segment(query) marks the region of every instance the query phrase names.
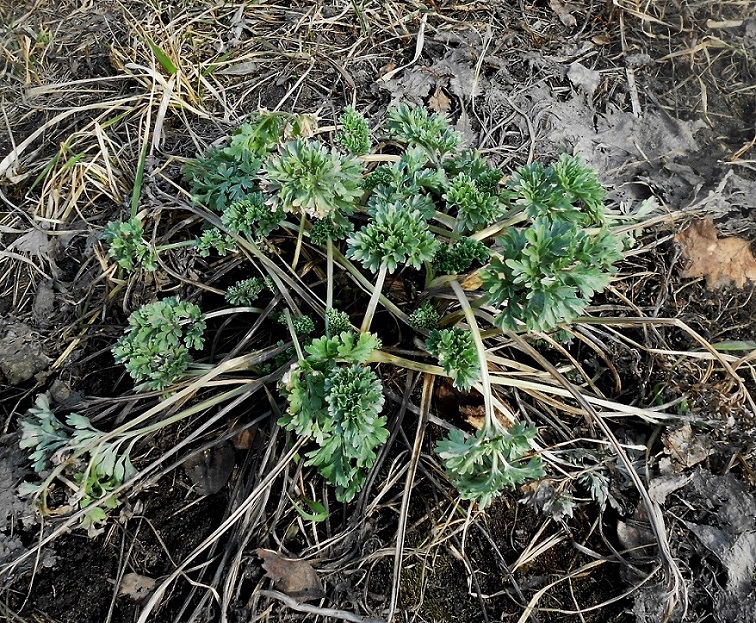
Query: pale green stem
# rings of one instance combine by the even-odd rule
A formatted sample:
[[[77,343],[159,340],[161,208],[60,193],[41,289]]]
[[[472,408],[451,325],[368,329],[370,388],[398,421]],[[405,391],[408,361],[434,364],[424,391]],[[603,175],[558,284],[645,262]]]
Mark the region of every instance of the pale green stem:
[[[179,248],[183,247],[196,246],[196,240],[185,240],[177,242],[163,245],[156,245],[154,248],[156,252],[160,252],[172,249]]]
[[[326,305],[326,312],[332,309],[333,305],[333,242],[329,236],[326,246],[327,257],[326,255],[327,263],[327,282]]]
[[[304,231],[306,222],[306,214],[303,212],[301,216],[300,224],[294,256],[291,267],[294,271],[297,265],[301,250],[303,238]]]
[[[370,301],[363,321],[360,329],[362,333],[369,331],[379,300],[381,293],[383,284],[388,270],[387,265],[383,264],[380,268]]]
[[[490,380],[488,372],[488,363],[485,349],[473,310],[467,297],[461,286],[457,281],[452,281],[451,286],[460,303],[462,309],[466,320],[470,328],[476,347],[479,363],[485,410],[485,426],[487,430],[496,430]]]
[[[208,319],[241,313],[263,313],[263,309],[257,307],[239,306],[214,311],[203,315],[206,320]]]
[[[303,361],[305,357],[295,331],[292,320],[290,311],[287,307],[284,311],[288,329],[289,329],[292,339],[297,355],[299,361]]]
[[[375,350],[371,354],[366,363],[386,363],[414,371],[431,374],[442,377],[447,377],[444,371],[440,366],[423,363],[408,359],[379,350]]]
[[[373,286],[347,258],[336,249],[334,249],[334,258],[338,260],[341,266],[353,277],[354,281],[363,287],[367,291],[372,292]],[[396,305],[384,296],[380,296],[380,303],[397,318],[408,325],[407,315]]]

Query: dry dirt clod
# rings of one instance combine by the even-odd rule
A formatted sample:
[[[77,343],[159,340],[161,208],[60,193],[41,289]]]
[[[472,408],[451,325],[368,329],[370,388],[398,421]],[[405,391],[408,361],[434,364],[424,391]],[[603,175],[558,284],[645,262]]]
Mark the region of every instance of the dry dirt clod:
[[[38,373],[46,369],[51,360],[44,354],[41,340],[33,334],[30,326],[23,323],[0,321],[0,370],[10,385],[17,385],[31,379]]]

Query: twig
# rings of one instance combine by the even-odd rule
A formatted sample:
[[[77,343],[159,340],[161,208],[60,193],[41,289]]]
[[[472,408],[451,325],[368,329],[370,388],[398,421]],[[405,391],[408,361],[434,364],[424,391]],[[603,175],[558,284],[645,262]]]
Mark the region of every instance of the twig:
[[[291,597],[278,591],[270,590],[260,590],[259,594],[263,596],[279,600],[288,607],[296,611],[314,614],[326,617],[336,618],[353,623],[386,623],[384,619],[373,617],[365,617],[347,611],[329,608],[325,608],[298,602]]]

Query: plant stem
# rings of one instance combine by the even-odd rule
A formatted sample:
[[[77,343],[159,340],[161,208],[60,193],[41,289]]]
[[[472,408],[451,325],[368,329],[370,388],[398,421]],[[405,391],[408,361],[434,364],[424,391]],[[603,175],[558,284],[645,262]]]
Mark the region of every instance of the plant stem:
[[[456,281],[452,281],[451,286],[459,301],[467,322],[470,328],[476,347],[479,363],[485,410],[485,428],[488,430],[495,430],[494,426],[495,422],[490,380],[488,372],[488,363],[484,346],[473,310],[467,297],[460,284]]]
[[[288,328],[292,338],[293,344],[295,348],[299,361],[303,361],[305,357],[300,344],[297,337],[293,324],[290,310],[287,307],[284,312]]]
[[[379,300],[385,278],[387,273],[388,267],[384,264],[380,268],[370,301],[360,330],[363,333],[367,332],[370,328]]]
[[[333,308],[333,242],[329,236],[326,246],[327,257],[326,255],[327,263],[327,282],[326,305],[326,312]]]
[[[156,245],[154,248],[156,252],[160,252],[172,249],[186,247],[196,246],[196,240],[185,240],[183,241],[176,242],[163,245]]]
[[[301,216],[299,229],[295,251],[291,267],[294,271],[296,268],[301,250],[303,237],[306,221],[306,214],[303,212]]]
[[[366,363],[387,363],[410,370],[431,374],[442,377],[448,377],[440,366],[418,362],[413,360],[402,357],[380,350],[375,350],[370,356]]]
[[[334,249],[334,258],[338,260],[340,264],[353,278],[355,282],[364,288],[369,291],[373,286],[348,259],[336,249]],[[382,304],[397,318],[408,325],[408,319],[407,314],[387,298],[382,296]]]

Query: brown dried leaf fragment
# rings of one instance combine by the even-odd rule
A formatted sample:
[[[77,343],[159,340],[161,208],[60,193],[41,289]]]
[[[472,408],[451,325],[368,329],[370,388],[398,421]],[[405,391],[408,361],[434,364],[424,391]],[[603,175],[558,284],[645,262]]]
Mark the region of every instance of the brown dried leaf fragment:
[[[152,578],[136,573],[126,573],[123,577],[119,586],[118,597],[126,597],[137,603],[142,604],[149,598],[156,584],[156,580]]]
[[[573,30],[577,25],[577,20],[572,14],[566,3],[565,3],[560,0],[549,0],[549,6],[556,14],[565,27]]]
[[[428,107],[436,112],[444,113],[450,110],[451,106],[451,101],[441,88],[437,87],[433,95],[428,99]]]
[[[662,438],[666,452],[671,455],[675,462],[674,467],[676,472],[680,472],[703,461],[714,453],[709,436],[702,433],[695,433],[690,424],[686,422],[678,428],[667,432]]]
[[[312,566],[306,560],[284,558],[271,550],[260,548],[255,552],[263,561],[262,567],[266,572],[266,576],[271,579],[276,589],[300,601],[306,601],[323,597],[324,593],[321,581]]]
[[[693,222],[688,228],[674,238],[681,246],[682,254],[688,263],[681,275],[686,278],[705,277],[708,289],[713,290],[732,284],[741,289],[748,282],[756,283],[756,260],[750,248],[750,242],[738,237],[718,238],[718,232],[711,218]]]

